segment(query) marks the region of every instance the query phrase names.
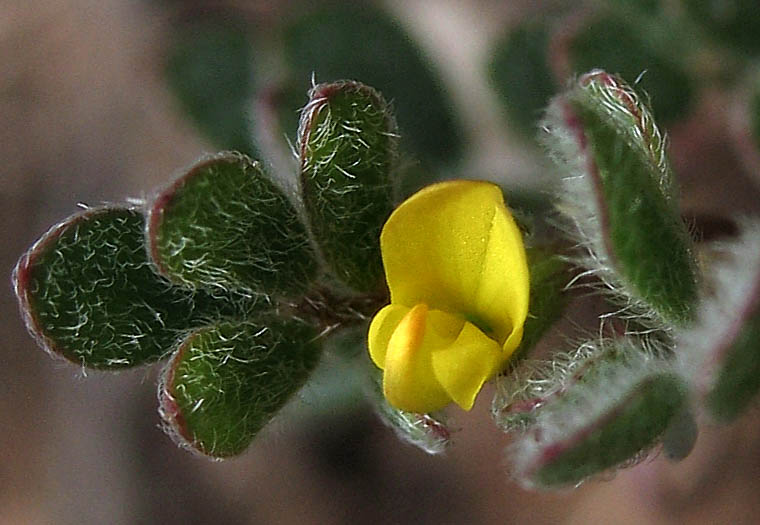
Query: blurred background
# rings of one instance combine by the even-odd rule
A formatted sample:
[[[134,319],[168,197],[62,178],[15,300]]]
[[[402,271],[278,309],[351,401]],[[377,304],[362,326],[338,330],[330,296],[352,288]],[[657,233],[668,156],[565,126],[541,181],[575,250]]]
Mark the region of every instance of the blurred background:
[[[607,481],[592,481],[575,490],[556,493],[528,493],[510,481],[504,453],[510,441],[491,423],[487,390],[471,413],[454,413],[455,443],[444,457],[433,457],[402,443],[381,424],[351,385],[339,389],[328,375],[286,410],[241,457],[216,464],[178,449],[161,431],[156,408],[156,366],[112,374],[88,372],[50,358],[38,349],[22,325],[10,284],[11,269],[22,252],[54,223],[76,211],[78,202],[93,204],[144,196],[205,153],[234,147],[263,159],[279,177],[288,177],[293,167],[286,139],[294,140],[297,117],[311,83],[352,77],[379,88],[395,106],[403,138],[403,183],[406,192],[441,177],[490,178],[516,194],[533,194],[556,177],[534,138],[541,107],[574,74],[601,66],[639,83],[651,96],[655,114],[670,134],[673,165],[680,178],[683,214],[706,239],[730,233],[725,218],[758,211],[760,174],[756,130],[760,10],[753,1],[646,1],[570,2],[433,0],[366,2],[119,0],[0,0],[0,265],[3,350],[0,363],[0,524],[136,523],[453,523],[756,523],[760,510],[760,417],[757,408],[729,427],[705,427],[691,456],[677,465],[658,456]]]

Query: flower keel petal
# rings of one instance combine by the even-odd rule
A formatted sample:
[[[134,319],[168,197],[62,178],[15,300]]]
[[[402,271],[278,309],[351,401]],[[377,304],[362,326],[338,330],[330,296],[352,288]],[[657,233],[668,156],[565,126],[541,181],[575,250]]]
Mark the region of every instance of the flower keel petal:
[[[429,323],[429,311],[426,304],[417,304],[407,313],[395,329],[389,341],[384,366],[383,388],[385,397],[390,404],[399,409],[413,412],[426,413],[441,409],[452,401],[435,376],[432,366],[432,350],[452,344],[464,322],[442,312],[434,312],[433,323]]]

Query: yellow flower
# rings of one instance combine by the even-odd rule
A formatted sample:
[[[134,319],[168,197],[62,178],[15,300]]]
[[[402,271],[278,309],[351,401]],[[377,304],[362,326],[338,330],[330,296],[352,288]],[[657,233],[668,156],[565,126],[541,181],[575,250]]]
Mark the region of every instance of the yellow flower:
[[[370,357],[383,372],[383,393],[390,404],[401,410],[423,413],[439,410],[453,401],[466,410],[470,409],[483,384],[501,370],[519,344],[528,310],[529,276],[522,236],[504,202],[500,188],[492,183],[473,181],[450,181],[429,186],[409,198],[394,211],[384,226],[380,241],[391,304],[380,310],[373,319],[368,334]]]

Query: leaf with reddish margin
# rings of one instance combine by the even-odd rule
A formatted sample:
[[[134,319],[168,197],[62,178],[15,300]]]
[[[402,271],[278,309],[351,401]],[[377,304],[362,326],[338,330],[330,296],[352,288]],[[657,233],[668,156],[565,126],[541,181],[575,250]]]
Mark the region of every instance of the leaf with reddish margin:
[[[192,288],[211,290],[236,290],[254,295],[295,296],[302,294],[317,275],[318,267],[306,230],[297,211],[284,192],[267,177],[258,163],[241,154],[224,152],[198,162],[157,196],[150,207],[147,236],[150,253],[160,273],[175,283]]]
[[[382,266],[379,241],[381,229],[393,209],[393,190],[391,178],[396,161],[398,136],[394,119],[386,102],[376,90],[357,82],[344,81],[316,86],[310,92],[310,99],[301,116],[298,145],[300,155],[302,192],[313,235],[333,273],[346,284],[359,291],[374,292],[382,286]]]
[[[154,272],[147,256],[144,243],[145,219],[139,210],[123,207],[99,207],[77,213],[49,230],[19,261],[14,272],[15,290],[28,330],[46,351],[87,367],[107,369],[124,368],[158,360],[169,353],[186,330],[220,317],[241,315],[245,309],[242,303],[236,306],[224,298],[214,298],[204,293],[196,294],[173,286]]]
[[[319,361],[321,346],[316,340],[316,329],[297,320],[261,319],[254,323],[216,323],[195,331],[184,340],[164,371],[159,387],[160,412],[166,432],[181,446],[217,458],[233,456],[242,452],[261,429],[305,382]]]

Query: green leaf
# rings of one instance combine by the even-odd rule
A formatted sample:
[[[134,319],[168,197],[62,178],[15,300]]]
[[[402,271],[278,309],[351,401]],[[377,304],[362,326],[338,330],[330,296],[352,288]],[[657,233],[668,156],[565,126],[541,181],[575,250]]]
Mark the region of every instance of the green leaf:
[[[244,26],[237,21],[226,19],[205,17],[201,20],[179,27],[174,35],[165,66],[168,85],[182,108],[198,127],[217,147],[255,154],[251,139],[250,112],[249,108],[253,85],[253,50]]]
[[[724,422],[729,422],[734,420],[750,406],[760,390],[760,351],[757,346],[760,339],[760,312],[756,312],[748,319],[744,320],[744,325],[733,340],[723,342],[728,344],[728,348],[716,348],[719,353],[715,356],[720,359],[719,367],[713,380],[713,384],[705,399],[706,406],[713,417]]]
[[[526,250],[530,274],[530,288],[529,313],[524,326],[523,338],[515,353],[515,357],[523,358],[532,349],[555,322],[562,316],[568,301],[568,295],[565,289],[571,279],[570,266],[566,260],[546,247],[535,247],[527,246]]]
[[[615,342],[616,350],[584,366],[581,377],[560,395],[556,396],[540,409],[535,425],[517,443],[514,452],[518,479],[527,486],[546,488],[576,485],[590,476],[642,458],[644,453],[657,444],[675,416],[681,412],[686,400],[687,385],[665,363],[641,353],[640,349],[623,347],[627,343]]]
[[[690,454],[694,447],[698,438],[699,430],[697,422],[695,417],[687,403],[672,419],[662,438],[663,442],[663,453],[670,461],[677,462],[683,460]]]
[[[637,11],[642,14],[653,15],[660,11],[662,7],[662,0],[607,0],[611,7],[616,8],[618,7],[625,8]]]
[[[676,375],[661,374],[652,377],[637,385],[626,400],[609,413],[609,420],[600,420],[563,440],[544,448],[542,456],[533,475],[535,480],[542,486],[555,486],[576,484],[588,476],[601,472],[636,456],[639,451],[652,446],[667,428],[670,420],[679,409],[684,400],[684,387]]]
[[[489,65],[489,78],[509,117],[521,133],[531,140],[535,137],[543,111],[557,87],[548,63],[548,52],[550,33],[547,25],[539,22],[528,22],[511,30],[506,36],[495,45]]]
[[[659,132],[647,107],[639,102],[637,95],[618,77],[599,71],[582,76],[577,86],[551,105],[544,127],[550,132],[547,141],[560,164],[569,170],[560,198],[562,211],[579,227],[582,242],[587,243],[592,255],[590,264],[597,265],[603,279],[643,309],[655,312],[661,319],[681,324],[691,319],[697,296],[697,270],[688,233],[679,215],[674,179],[668,163],[665,140]]]
[[[266,320],[261,319],[255,323],[218,323],[200,329],[189,335],[182,343],[165,370],[159,389],[160,411],[167,432],[182,446],[216,458],[233,456],[242,453],[255,436],[302,386],[319,361],[320,345],[315,341],[316,332],[312,327],[295,320]]]
[[[685,372],[690,375],[701,400],[712,418],[721,422],[732,422],[756,402],[760,389],[760,268],[760,222],[756,219],[739,220],[740,232],[739,238],[712,248],[716,261],[704,272],[710,278],[708,292],[703,296],[695,323],[682,329],[678,335],[678,346]]]
[[[749,129],[751,136],[753,152],[756,152],[760,150],[760,77],[757,77],[754,81],[751,89],[752,89],[749,101],[748,113]]]
[[[303,292],[316,275],[318,269],[305,227],[300,220],[297,211],[285,195],[263,172],[259,164],[242,155],[231,153],[222,153],[200,162],[173,183],[156,198],[150,209],[148,235],[150,252],[160,272],[174,282],[191,287],[210,289],[232,289],[260,295],[295,295]]]
[[[20,260],[14,272],[16,293],[29,331],[47,351],[87,367],[110,369],[123,368],[157,360],[170,352],[186,330],[215,318],[244,313],[224,298],[213,298],[205,294],[195,294],[172,286],[153,271],[147,257],[144,242],[145,220],[141,213],[133,209],[104,207],[89,209],[73,216],[48,231]]]
[[[597,16],[582,26],[583,30],[573,37],[568,48],[569,58],[574,71],[578,73],[595,69],[601,69],[612,72],[626,79],[637,79],[636,88],[651,95],[651,103],[654,114],[661,123],[668,123],[683,117],[687,112],[693,99],[694,85],[681,63],[671,57],[668,42],[649,38],[649,33],[645,31],[642,24],[637,24],[635,19],[623,19],[619,16]]]
[[[376,88],[392,101],[404,139],[402,146],[404,150],[433,165],[449,164],[458,159],[463,151],[462,134],[452,109],[452,105],[432,64],[403,28],[385,12],[368,4],[334,3],[300,17],[287,29],[285,37],[287,62],[291,66],[293,82],[304,83],[314,75],[318,81],[333,81],[344,79],[357,79]]]
[[[683,4],[688,14],[705,28],[711,37],[743,53],[750,55],[760,53],[760,41],[757,36],[760,32],[760,10],[755,0],[726,0],[716,1],[694,0],[684,0]]]
[[[345,283],[360,291],[375,291],[382,283],[382,271],[379,238],[383,224],[393,209],[391,175],[396,160],[397,138],[395,123],[385,101],[378,92],[360,83],[347,81],[315,86],[310,93],[310,100],[303,112],[299,129],[299,144],[303,197],[312,227],[312,233],[334,273]]]
[[[608,349],[587,342],[570,352],[554,352],[549,360],[527,358],[518,360],[504,373],[494,378],[495,392],[491,408],[492,416],[497,426],[506,433],[525,430],[534,424],[542,407],[557,397],[583,377],[587,365],[605,357]]]

